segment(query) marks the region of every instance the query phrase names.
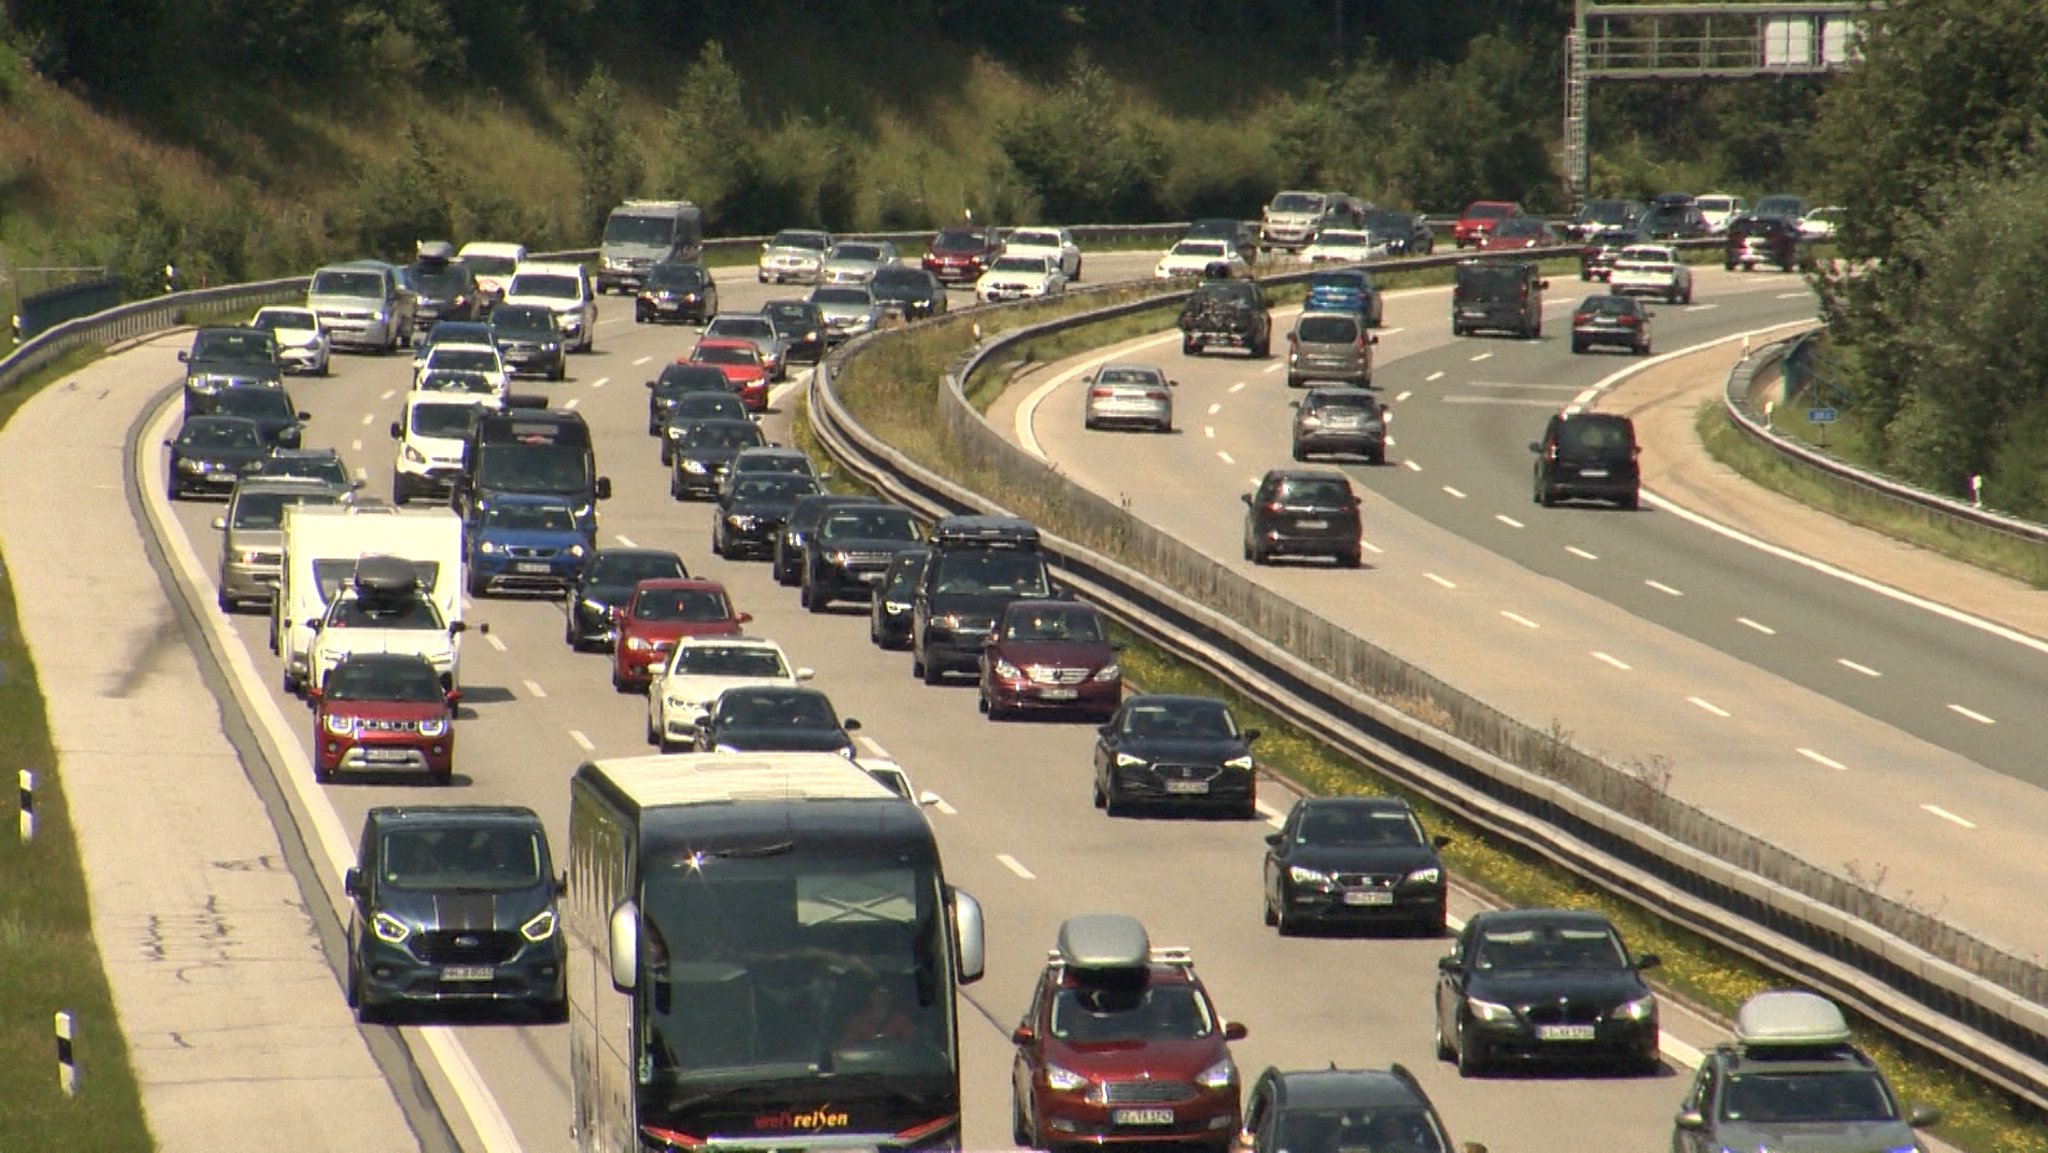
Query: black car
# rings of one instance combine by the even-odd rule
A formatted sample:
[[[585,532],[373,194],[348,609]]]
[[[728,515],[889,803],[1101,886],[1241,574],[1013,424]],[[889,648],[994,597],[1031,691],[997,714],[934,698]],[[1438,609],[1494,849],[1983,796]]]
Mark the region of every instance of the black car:
[[[346,998],[361,1022],[379,1022],[402,1006],[474,1003],[531,1008],[549,1022],[567,1020],[566,955],[556,902],[567,882],[553,871],[546,833],[533,810],[510,805],[377,806],[368,812],[359,843],[357,865],[346,873],[343,886],[350,899]]]
[[[1632,957],[1607,917],[1596,912],[1560,909],[1495,909],[1473,914],[1456,938],[1451,953],[1439,959],[1435,1001],[1436,1048],[1439,1059],[1455,1060],[1460,1076],[1473,1077],[1508,1061],[1598,1061],[1650,1074],[1660,1070],[1658,1002],[1640,973],[1660,963],[1654,953]]]
[[[1665,201],[1661,197],[1640,220],[1637,228],[1652,241],[1659,242],[1700,238],[1711,235],[1711,227],[1700,210],[1689,201],[1682,202]]]
[[[183,406],[186,416],[212,411],[219,394],[228,387],[254,385],[281,387],[283,374],[275,335],[268,330],[248,327],[209,327],[196,330],[191,346],[177,355],[185,367]]]
[[[1613,295],[1590,296],[1579,303],[1572,316],[1571,351],[1577,355],[1597,346],[1619,346],[1637,355],[1648,356],[1652,350],[1650,311],[1638,298]]]
[[[788,361],[815,364],[822,356],[825,349],[825,321],[816,305],[801,299],[782,299],[765,302],[761,308],[762,315],[767,316],[786,348]]]
[[[164,442],[168,450],[167,498],[175,501],[194,491],[228,495],[242,476],[253,473],[270,450],[256,422],[239,417],[202,414],[186,417],[177,436]]]
[[[689,577],[684,561],[674,552],[659,549],[614,547],[599,549],[588,559],[577,582],[568,588],[565,618],[565,641],[574,651],[609,648],[613,640],[613,611],[623,606],[641,580]]]
[[[1448,836],[1427,837],[1408,803],[1395,797],[1306,797],[1295,805],[1278,832],[1268,836],[1263,877],[1264,920],[1283,935],[1326,924],[1405,922],[1429,936],[1441,936],[1445,926],[1447,885],[1438,849],[1449,842]]]
[[[1334,1064],[1324,1069],[1288,1071],[1268,1067],[1253,1085],[1247,1097],[1243,1123],[1248,1153],[1305,1153],[1324,1150],[1355,1150],[1359,1153],[1452,1153],[1457,1150],[1433,1104],[1413,1073],[1398,1063],[1385,1070],[1337,1068]]]
[[[1541,440],[1529,445],[1535,456],[1532,499],[1546,508],[1562,500],[1586,499],[1608,501],[1630,511],[1638,507],[1640,480],[1639,451],[1631,418],[1619,414],[1563,411],[1550,417]]]
[[[745,448],[765,446],[767,442],[758,425],[749,419],[726,418],[699,420],[682,429],[681,435],[672,440],[663,438],[664,454],[671,462],[670,495],[675,500],[710,498],[716,495],[735,455]]]
[[[260,461],[251,475],[261,477],[305,478],[319,481],[339,492],[346,493],[363,486],[363,482],[351,478],[338,450],[329,447],[277,449]]]
[[[1583,240],[1601,231],[1610,229],[1633,228],[1648,209],[1647,205],[1636,199],[1598,199],[1587,202],[1562,228],[1566,236],[1575,240]]]
[[[517,376],[542,376],[551,381],[562,381],[566,375],[566,354],[561,332],[555,314],[551,309],[537,305],[501,305],[491,309],[490,326],[492,340],[498,348],[507,371]]]
[[[1419,213],[1382,209],[1374,209],[1365,214],[1364,228],[1374,246],[1384,244],[1389,256],[1418,256],[1433,254],[1434,232],[1424,216]]]
[[[873,503],[875,498],[852,494],[827,493],[823,491],[797,499],[786,517],[780,532],[775,535],[771,560],[771,573],[779,585],[797,586],[802,580],[806,537],[823,519],[827,511],[837,506]]]
[[[1473,260],[1463,261],[1455,268],[1451,316],[1454,337],[1488,329],[1510,331],[1525,339],[1541,338],[1542,328],[1543,292],[1549,285],[1534,262],[1517,260]]]
[[[663,467],[672,466],[678,449],[690,435],[696,425],[709,421],[752,421],[753,417],[739,397],[728,391],[712,392],[698,391],[679,396],[665,414],[660,432],[660,456]]]
[[[930,552],[923,546],[899,550],[892,555],[882,580],[872,591],[870,610],[870,641],[879,648],[897,650],[909,647],[914,595]]]
[[[1634,245],[1649,242],[1645,234],[1631,227],[1603,229],[1587,237],[1580,253],[1580,275],[1582,282],[1605,281],[1609,278],[1614,263],[1622,249]]]
[[[1337,454],[1361,455],[1374,465],[1386,462],[1388,408],[1373,391],[1357,388],[1313,388],[1292,406],[1296,409],[1292,437],[1292,459],[1306,462],[1312,455]]]
[[[636,296],[634,310],[634,322],[679,321],[701,326],[716,316],[720,310],[717,286],[709,271],[701,264],[680,262],[662,262],[651,267]]]
[[[440,320],[474,321],[486,311],[483,293],[477,283],[473,272],[467,265],[453,259],[453,248],[443,243],[430,253],[427,246],[423,246],[420,259],[411,266],[411,284],[418,298],[415,316],[415,334],[429,330]]]
[[[838,752],[850,759],[855,755],[850,733],[860,729],[858,720],[840,718],[830,700],[822,691],[803,687],[761,685],[735,687],[722,692],[706,719],[697,725],[698,750],[705,752]]]
[[[1108,722],[1100,726],[1094,753],[1094,805],[1112,816],[1122,815],[1138,804],[1221,809],[1246,820],[1257,816],[1257,784],[1251,745],[1260,735],[1257,729],[1240,729],[1225,703],[1213,698],[1154,694],[1127,698]]]
[[[1045,599],[1056,595],[1035,525],[1018,518],[985,516],[948,516],[934,525],[928,547],[930,555],[912,599],[911,673],[928,685],[938,685],[949,672],[973,673],[979,679],[985,646],[1006,606],[1014,601]]]
[[[836,599],[872,600],[873,590],[881,584],[892,556],[902,548],[925,540],[914,514],[900,506],[878,502],[829,507],[813,530],[805,535],[800,562],[800,604],[812,613],[822,613]]]
[[[259,385],[237,385],[221,391],[214,399],[213,414],[248,419],[257,425],[267,447],[297,449],[302,441],[302,422],[311,418],[309,413],[297,410],[288,394],[281,389]]]
[[[1798,249],[1801,239],[1797,220],[1788,217],[1748,214],[1731,221],[1725,236],[1724,269],[1752,271],[1760,264],[1769,263],[1788,273],[1796,266]]]
[[[944,314],[948,306],[946,289],[933,274],[920,267],[897,265],[880,268],[869,282],[870,290],[886,315],[913,321]]]
[[[799,499],[821,492],[819,481],[810,475],[793,473],[757,473],[740,478],[731,485],[721,487],[717,493],[711,532],[711,548],[714,554],[732,559],[751,553],[771,558],[783,525]]]
[[[695,363],[676,363],[665,366],[657,378],[645,383],[649,392],[648,429],[649,436],[660,436],[668,413],[682,396],[693,393],[711,393],[731,396],[732,390],[723,373],[714,366]]]
[[[1241,497],[1247,507],[1243,544],[1243,557],[1257,565],[1281,555],[1329,556],[1341,567],[1358,567],[1362,562],[1362,527],[1359,501],[1344,473],[1325,470],[1274,470],[1267,472],[1255,491]]]

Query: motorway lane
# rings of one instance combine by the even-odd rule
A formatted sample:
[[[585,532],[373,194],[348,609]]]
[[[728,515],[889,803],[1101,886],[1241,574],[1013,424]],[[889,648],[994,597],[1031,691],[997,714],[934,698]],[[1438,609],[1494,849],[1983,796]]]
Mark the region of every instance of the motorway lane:
[[[1568,1132],[1584,1147],[1633,1148],[1661,1140],[1679,1090],[1677,1080],[1514,1079],[1468,1086],[1430,1059],[1427,991],[1440,941],[1281,941],[1256,922],[1260,823],[1108,821],[1088,805],[1088,730],[1074,725],[991,725],[978,717],[966,686],[930,691],[909,678],[907,656],[873,651],[851,605],[821,620],[797,609],[792,591],[774,587],[760,563],[729,563],[708,555],[706,506],[670,503],[644,424],[643,358],[671,357],[688,345],[688,330],[650,330],[619,322],[623,302],[607,298],[597,354],[572,360],[573,380],[550,390],[561,402],[576,401],[598,431],[600,460],[619,492],[603,509],[603,538],[679,548],[694,569],[726,580],[759,634],[780,639],[838,703],[947,804],[934,816],[953,881],[982,897],[991,917],[992,976],[968,995],[982,1013],[963,1019],[968,1144],[977,1148],[1007,1145],[1008,1035],[1059,919],[1079,910],[1124,909],[1147,917],[1160,941],[1193,945],[1223,1010],[1253,1028],[1238,1054],[1250,1075],[1266,1063],[1405,1061],[1425,1078],[1459,1134],[1507,1153],[1555,1148]],[[561,612],[553,601],[492,599],[473,606],[468,618],[492,623],[491,634],[465,637],[465,717],[460,724],[459,788],[434,793],[407,782],[340,784],[319,789],[352,837],[366,808],[382,803],[501,802],[534,806],[558,839],[566,826],[565,778],[581,756],[642,753],[642,700],[610,692],[603,656],[570,654],[560,642]],[[568,1113],[563,1030],[467,1023],[453,1030],[515,1136],[491,1148],[558,1148]],[[314,413],[312,443],[337,443],[378,492],[389,467],[384,429],[404,383],[405,361],[346,358],[331,381],[293,381],[293,396]],[[262,617],[235,617],[233,630],[263,672],[263,690],[303,741],[310,733],[302,705],[278,695]],[[174,511],[195,549],[211,562],[216,505],[185,503]],[[734,308],[763,294],[743,283],[725,289]],[[1516,1121],[1524,1110],[1555,1123]],[[416,1047],[431,1031],[407,1029]]]
[[[1560,724],[1580,747],[1672,770],[1672,791],[1824,864],[1889,878],[1887,889],[2030,953],[2048,944],[2048,933],[2011,917],[2011,888],[1982,885],[1979,860],[2043,881],[2035,831],[2048,827],[2048,798],[2008,761],[1980,765],[1977,729],[2014,733],[2017,744],[2039,743],[2038,719],[2013,698],[2042,679],[2038,652],[1723,540],[1660,510],[1628,516],[1590,508],[1540,509],[1528,500],[1528,451],[1546,412],[1578,398],[1628,358],[1568,355],[1559,336],[1540,342],[1449,337],[1442,289],[1396,294],[1389,303],[1377,377],[1395,410],[1391,464],[1345,467],[1367,494],[1368,574],[1295,563],[1244,571],[1537,728]],[[1288,464],[1287,401],[1277,362],[1180,358],[1169,335],[1141,339],[1045,369],[1015,411],[1018,440],[1038,446],[1070,476],[1198,547],[1237,564],[1243,512],[1236,499],[1264,468]],[[1081,430],[1076,369],[1103,358],[1156,360],[1179,380],[1179,433],[1166,437]],[[1793,279],[1702,271],[1700,305],[1658,310],[1662,350],[1799,317],[1807,306]],[[1990,725],[1940,705],[1960,700],[2011,710]],[[1555,325],[1577,294],[1554,292],[1549,314]],[[1903,703],[1878,695],[1905,682]],[[1916,676],[1910,664],[1953,662]]]

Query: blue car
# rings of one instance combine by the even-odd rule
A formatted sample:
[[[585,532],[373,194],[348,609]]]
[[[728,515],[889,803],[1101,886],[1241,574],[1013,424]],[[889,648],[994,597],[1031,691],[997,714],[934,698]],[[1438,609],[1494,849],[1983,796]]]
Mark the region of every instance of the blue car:
[[[1316,273],[1310,278],[1304,311],[1335,311],[1355,313],[1363,317],[1370,328],[1380,327],[1383,322],[1383,300],[1370,274],[1362,269],[1344,269]]]
[[[572,504],[560,497],[519,494],[494,494],[476,503],[465,529],[469,595],[479,598],[495,590],[561,593],[577,584],[585,564],[596,548],[590,532],[579,524]]]

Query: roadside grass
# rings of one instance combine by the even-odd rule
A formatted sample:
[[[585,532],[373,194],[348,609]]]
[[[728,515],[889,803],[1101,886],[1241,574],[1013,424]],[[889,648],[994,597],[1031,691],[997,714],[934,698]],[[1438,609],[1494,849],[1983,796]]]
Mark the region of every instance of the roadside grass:
[[[10,827],[0,839],[0,1029],[0,1149],[133,1151],[153,1148],[93,934],[82,871],[35,670],[22,638],[13,593],[14,574],[0,571],[0,762],[10,780],[20,768],[36,772],[36,837],[25,846]],[[82,1073],[80,1097],[67,1099],[58,1088],[52,1018],[59,1009],[73,1012],[77,1028],[75,1051]],[[101,355],[94,349],[76,352],[0,396],[0,427],[35,393]]]
[[[1943,517],[1879,497],[1788,459],[1754,442],[1729,419],[1718,400],[1703,403],[1696,414],[1695,429],[1711,456],[1753,482],[1849,522],[1963,562],[2007,575],[2037,588],[2048,588],[2048,546]],[[1778,413],[1773,422],[1779,430],[1817,444],[1816,426],[1806,424],[1803,413]]]
[[[1426,824],[1455,838],[1442,855],[1456,878],[1505,905],[1595,908],[1610,916],[1636,951],[1659,953],[1658,985],[1674,996],[1726,1021],[1749,995],[1787,982],[1727,949],[1599,890],[1534,855],[1522,853],[1411,794]],[[880,342],[836,377],[842,399],[861,421],[898,448],[972,490],[1003,493],[1006,507],[1055,531],[1072,531],[1059,506],[1039,493],[1003,487],[992,472],[948,440],[935,419],[934,391],[944,368],[973,342],[966,323],[955,321],[926,326],[895,341]],[[2048,1153],[2048,1119],[1925,1051],[1896,1044],[1870,1023],[1858,1021],[1858,1042],[1880,1062],[1903,1097],[1941,1110],[1941,1139],[1971,1153]],[[1265,733],[1256,749],[1261,765],[1317,793],[1406,794],[1350,757],[1248,700],[1231,685],[1121,629],[1126,674],[1152,691],[1197,693],[1228,699],[1242,723]],[[1120,320],[1089,328],[1060,342],[1062,356],[1132,336]],[[1082,310],[1065,301],[1013,322],[1008,309],[980,318],[985,339],[996,331],[1042,320],[1058,309]],[[1439,707],[1423,699],[1386,702],[1426,723],[1447,723]],[[1401,274],[1411,284],[1448,280],[1446,269]],[[1670,765],[1629,766],[1651,781]],[[1116,555],[1118,541],[1080,541]],[[1010,371],[990,371],[990,379],[1006,383]],[[1573,261],[1552,261],[1551,266],[1577,271]],[[1255,909],[1238,911],[1249,930]]]

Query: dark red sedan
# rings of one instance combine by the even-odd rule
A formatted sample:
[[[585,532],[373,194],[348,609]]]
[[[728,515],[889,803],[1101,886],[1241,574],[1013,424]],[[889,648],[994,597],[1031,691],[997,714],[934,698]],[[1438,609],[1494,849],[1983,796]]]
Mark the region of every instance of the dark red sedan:
[[[972,285],[1001,252],[1001,243],[994,228],[955,227],[942,230],[936,234],[921,262],[924,269],[943,283]]]
[[[347,656],[328,673],[321,685],[308,685],[307,694],[314,711],[313,769],[316,781],[328,784],[341,770],[424,771],[435,784],[448,784],[452,778],[455,709],[460,693],[445,689],[428,659],[412,653],[361,653]]]
[[[1122,679],[1115,646],[1110,640],[1104,619],[1095,607],[1079,602],[1059,600],[1020,600],[1007,605],[987,641],[981,662],[980,707],[993,721],[1028,712],[1078,713],[1104,721],[1114,714],[1122,700]]]
[[[768,407],[769,367],[752,341],[738,338],[706,338],[698,341],[690,353],[688,363],[708,364],[718,369],[725,377],[727,383],[750,412],[764,412]]]
[[[612,677],[613,687],[620,692],[644,692],[650,683],[650,668],[665,661],[680,638],[687,636],[738,636],[752,619],[751,614],[736,612],[722,583],[701,578],[658,578],[639,582],[626,602],[614,610],[616,637]]]
[[[1525,213],[1521,205],[1516,202],[1480,200],[1468,205],[1453,225],[1453,237],[1456,247],[1485,247],[1484,238],[1493,232],[1504,220],[1523,217]]]

